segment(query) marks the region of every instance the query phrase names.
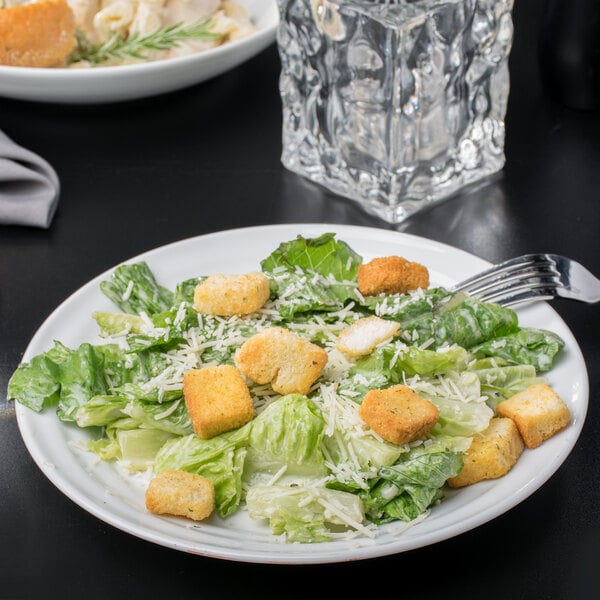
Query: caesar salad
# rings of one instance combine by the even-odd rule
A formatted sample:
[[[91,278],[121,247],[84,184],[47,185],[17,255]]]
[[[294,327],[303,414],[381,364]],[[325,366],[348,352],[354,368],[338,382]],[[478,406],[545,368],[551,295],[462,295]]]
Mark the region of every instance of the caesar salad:
[[[507,417],[497,410],[507,402],[536,391],[551,392],[545,377],[565,345],[559,334],[521,326],[515,311],[429,284],[427,268],[398,257],[381,257],[394,267],[386,270],[378,259],[365,263],[360,255],[331,232],[312,238],[298,237],[281,243],[250,275],[199,274],[169,289],[161,285],[144,261],[119,265],[99,288],[115,305],[116,311],[92,313],[104,342],[69,348],[61,342],[19,366],[9,381],[8,397],[35,411],[54,410],[62,423],[90,431],[85,450],[132,473],[145,473],[150,479],[145,503],[148,511],[194,519],[223,518],[243,510],[288,542],[319,543],[345,536],[375,536],[378,527],[389,522],[417,523],[445,498],[453,483],[458,487],[478,480],[502,476],[515,464],[524,446],[520,431],[532,423],[522,411]],[[492,459],[504,469],[489,470],[472,459],[484,453],[490,445],[506,444],[505,452]],[[544,435],[552,435],[568,425],[568,409],[561,403],[560,417]],[[493,428],[504,419],[516,424],[508,433]]]

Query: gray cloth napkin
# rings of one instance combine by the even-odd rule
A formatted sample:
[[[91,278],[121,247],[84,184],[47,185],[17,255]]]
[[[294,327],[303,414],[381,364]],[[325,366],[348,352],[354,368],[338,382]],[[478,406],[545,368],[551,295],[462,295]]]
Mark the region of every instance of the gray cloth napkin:
[[[0,225],[19,225],[49,228],[57,206],[60,189],[59,179],[55,171],[49,163],[39,156],[15,143],[0,130]]]

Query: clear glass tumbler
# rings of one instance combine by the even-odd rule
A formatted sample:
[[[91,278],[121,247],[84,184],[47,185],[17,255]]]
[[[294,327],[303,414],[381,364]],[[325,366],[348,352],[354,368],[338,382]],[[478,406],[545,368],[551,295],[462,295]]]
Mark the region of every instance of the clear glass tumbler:
[[[513,37],[512,16],[513,0],[279,0],[280,20],[277,37],[281,65],[280,88],[283,112],[282,163],[288,169],[359,203],[366,211],[392,223],[400,223],[414,213],[498,172],[504,165],[504,122],[509,92],[508,60]]]

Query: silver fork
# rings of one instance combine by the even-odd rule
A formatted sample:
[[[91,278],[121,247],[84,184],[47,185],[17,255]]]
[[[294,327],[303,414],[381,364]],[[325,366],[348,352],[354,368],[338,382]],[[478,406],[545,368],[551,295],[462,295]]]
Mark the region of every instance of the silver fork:
[[[506,306],[541,300],[550,300],[556,297],[566,298],[591,303],[600,302],[600,280],[578,262],[560,255],[537,253],[520,256],[495,265],[488,269],[453,286],[450,290],[465,292],[484,301],[497,303]]]

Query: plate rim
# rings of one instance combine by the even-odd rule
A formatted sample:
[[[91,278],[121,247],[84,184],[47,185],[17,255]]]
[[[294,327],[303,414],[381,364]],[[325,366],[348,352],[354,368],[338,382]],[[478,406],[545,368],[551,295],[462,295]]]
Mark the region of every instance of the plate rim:
[[[116,516],[106,504],[73,490],[57,466],[46,462],[33,432],[36,419],[51,414],[58,428],[66,426],[55,418],[53,410],[39,414],[15,402],[15,409],[19,431],[29,453],[44,475],[66,496],[86,511],[112,526],[141,539],[174,549],[203,556],[240,562],[272,564],[321,564],[361,560],[401,553],[444,541],[476,528],[508,512],[544,485],[563,464],[573,449],[581,433],[587,414],[589,398],[589,381],[585,359],[576,339],[565,322],[547,302],[540,302],[533,308],[548,312],[564,331],[568,347],[578,365],[577,412],[571,411],[577,417],[562,434],[558,457],[542,474],[536,475],[511,493],[510,501],[505,501],[494,509],[487,508],[483,513],[466,515],[464,520],[447,525],[442,532],[434,530],[403,544],[401,540],[415,532],[412,528],[383,545],[362,540],[356,543],[356,548],[349,551],[347,540],[342,545],[336,541],[319,544],[303,544],[300,552],[295,544],[282,544],[272,535],[272,550],[260,553],[234,548],[215,548],[205,544],[192,544],[175,538],[159,528],[152,531],[144,527],[142,516],[133,523]],[[232,236],[237,237],[246,235],[255,239],[259,236],[277,235],[279,242],[294,238],[299,232],[335,232],[338,239],[345,240],[353,235],[373,235],[407,244],[423,245],[477,262],[483,267],[492,264],[473,254],[445,243],[412,234],[371,226],[301,222],[297,223],[260,225],[233,228],[211,232],[174,241],[145,251],[125,259],[118,264],[158,257],[162,254],[185,249],[186,245],[202,244]],[[64,299],[47,317],[38,328],[27,345],[21,362],[29,361],[38,351],[32,350],[44,337],[46,331],[70,304],[91,291],[119,265],[114,265],[91,279]],[[493,492],[495,487],[505,487],[505,481],[510,481],[510,472],[506,477],[477,484],[483,496]],[[160,518],[160,523],[169,522],[165,527],[170,533],[170,519]],[[95,307],[89,307],[90,314]]]

